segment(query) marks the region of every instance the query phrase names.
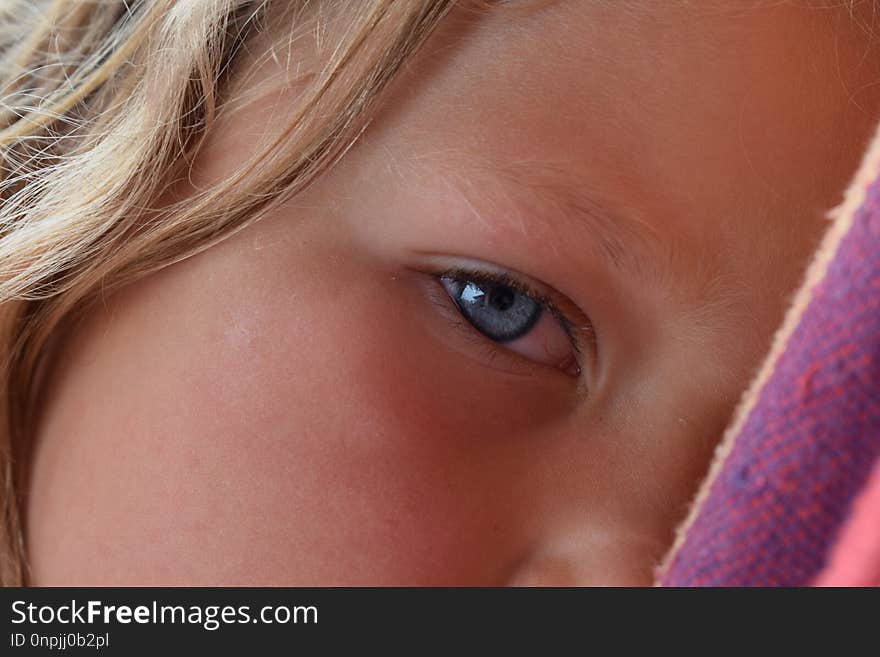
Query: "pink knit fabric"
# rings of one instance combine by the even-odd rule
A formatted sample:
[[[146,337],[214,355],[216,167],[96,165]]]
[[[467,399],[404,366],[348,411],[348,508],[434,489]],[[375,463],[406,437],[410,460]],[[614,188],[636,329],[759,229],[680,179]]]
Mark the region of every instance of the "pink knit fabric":
[[[880,459],[874,466],[869,483],[854,504],[850,517],[831,553],[829,564],[817,579],[816,586],[880,586]]]

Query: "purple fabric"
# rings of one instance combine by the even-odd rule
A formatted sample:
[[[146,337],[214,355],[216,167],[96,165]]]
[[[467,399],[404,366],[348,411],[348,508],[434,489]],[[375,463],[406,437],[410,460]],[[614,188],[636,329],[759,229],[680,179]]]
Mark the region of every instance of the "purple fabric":
[[[862,487],[880,453],[880,182],[873,182],[839,248],[759,396],[685,538],[660,581],[666,586],[795,586],[809,584],[821,568],[854,497]]]

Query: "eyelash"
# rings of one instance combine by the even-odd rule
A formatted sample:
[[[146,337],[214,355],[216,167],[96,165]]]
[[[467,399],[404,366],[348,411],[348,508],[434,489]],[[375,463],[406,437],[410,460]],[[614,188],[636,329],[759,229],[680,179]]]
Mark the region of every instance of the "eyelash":
[[[495,272],[463,267],[455,267],[432,272],[439,285],[442,278],[462,279],[478,283],[500,285],[509,287],[520,293],[531,297],[558,320],[570,341],[578,362],[582,362],[583,351],[582,338],[578,329],[578,324],[574,322],[559,308],[559,304],[547,293],[537,289],[525,281],[507,272]],[[471,333],[475,332],[471,324],[462,318],[462,323]],[[581,328],[592,333],[592,326],[588,324]],[[451,306],[447,298],[446,307]],[[456,316],[461,314],[455,309]]]

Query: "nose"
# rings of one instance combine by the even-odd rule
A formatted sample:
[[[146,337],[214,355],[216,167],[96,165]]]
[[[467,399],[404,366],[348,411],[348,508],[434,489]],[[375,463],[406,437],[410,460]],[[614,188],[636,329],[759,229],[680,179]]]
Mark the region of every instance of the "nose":
[[[663,542],[648,535],[623,532],[601,533],[597,532],[578,535],[569,535],[538,542],[534,547],[513,569],[507,581],[508,586],[542,587],[591,586],[649,586],[653,584],[653,572],[665,549]]]

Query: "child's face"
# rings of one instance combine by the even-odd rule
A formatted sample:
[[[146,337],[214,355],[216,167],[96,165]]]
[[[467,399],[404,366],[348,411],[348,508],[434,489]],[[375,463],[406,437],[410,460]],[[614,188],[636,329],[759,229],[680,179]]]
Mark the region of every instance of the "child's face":
[[[112,296],[70,340],[51,386],[34,458],[28,539],[36,584],[361,584],[648,583],[738,398],[763,354],[831,207],[837,203],[871,131],[878,105],[861,34],[830,11],[780,7],[744,12],[716,3],[638,3],[565,0],[530,15],[493,13],[471,26],[453,15],[394,86],[365,138],[320,183],[233,239]],[[216,180],[246,158],[261,134],[284,124],[291,98],[260,102],[228,120],[196,165],[195,184]],[[512,289],[479,277],[501,271],[543,290],[571,322],[581,346],[580,373],[572,365],[570,340],[556,316]],[[442,284],[431,274],[460,269],[476,270],[471,279]],[[499,344],[476,330],[453,304],[451,293],[489,335],[515,337]]]

